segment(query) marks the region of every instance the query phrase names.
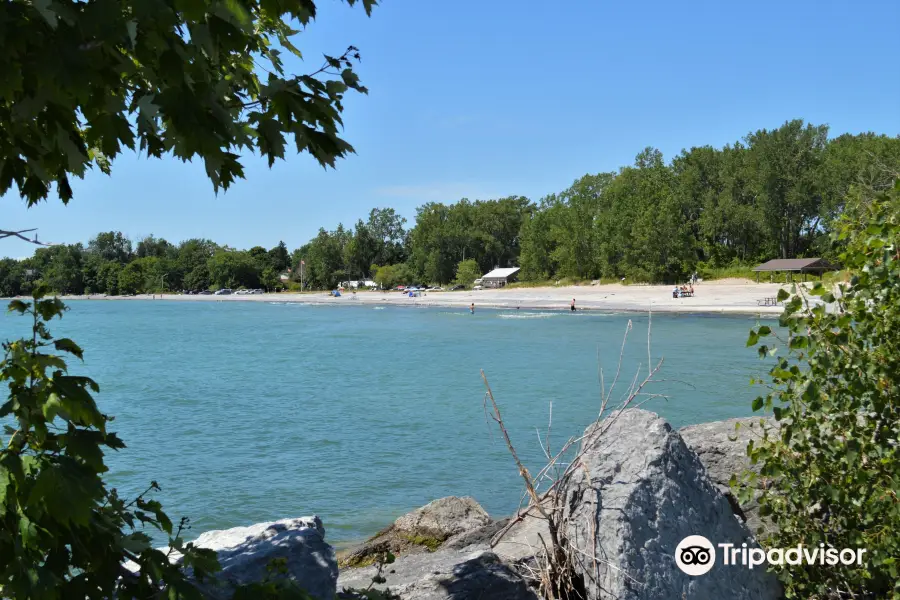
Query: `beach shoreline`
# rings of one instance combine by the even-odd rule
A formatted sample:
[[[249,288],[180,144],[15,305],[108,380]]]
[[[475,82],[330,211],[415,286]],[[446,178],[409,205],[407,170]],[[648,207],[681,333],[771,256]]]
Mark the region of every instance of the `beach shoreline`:
[[[125,300],[220,302],[271,302],[329,306],[393,306],[427,308],[467,308],[474,303],[476,308],[516,310],[569,310],[573,298],[579,311],[592,312],[679,313],[722,314],[777,314],[782,312],[783,307],[758,305],[761,299],[776,297],[779,289],[789,289],[789,284],[757,283],[741,280],[720,280],[698,283],[695,287],[695,297],[672,298],[672,285],[633,285],[609,284],[592,286],[524,287],[446,292],[425,292],[420,296],[412,298],[403,293],[394,291],[346,291],[339,297],[332,297],[329,292],[288,292],[251,295],[213,295],[147,294],[132,296],[62,296],[65,301],[92,300]]]

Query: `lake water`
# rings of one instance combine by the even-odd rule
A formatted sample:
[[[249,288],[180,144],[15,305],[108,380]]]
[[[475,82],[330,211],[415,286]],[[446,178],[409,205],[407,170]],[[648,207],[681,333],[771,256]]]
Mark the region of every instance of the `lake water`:
[[[546,430],[549,406],[553,402],[552,445],[581,432],[596,416],[600,402],[598,363],[604,368],[607,385],[614,373],[627,322],[633,320],[618,390],[624,392],[639,367],[647,371],[647,315],[480,310],[474,315],[454,309],[343,307],[247,302],[75,301],[64,318],[51,326],[54,335],[73,337],[85,350],[85,364],[70,363],[72,373],[93,376],[102,387],[97,401],[129,448],[109,456],[110,480],[123,495],[134,495],[156,479],[164,490],[158,496],[172,519],[190,516],[194,535],[206,530],[316,513],[322,517],[332,543],[372,535],[399,515],[444,495],[471,495],[496,517],[515,511],[523,485],[497,431],[486,423],[480,368],[486,372],[515,444],[530,468],[541,466],[537,429]],[[660,315],[652,317],[653,364],[664,356],[664,365],[651,392],[670,395],[645,404],[677,426],[752,414],[749,405],[758,392],[749,381],[766,370],[753,349],[744,348],[748,330],[757,322],[751,317]],[[26,319],[8,315],[0,320],[0,334],[5,339],[26,332]]]

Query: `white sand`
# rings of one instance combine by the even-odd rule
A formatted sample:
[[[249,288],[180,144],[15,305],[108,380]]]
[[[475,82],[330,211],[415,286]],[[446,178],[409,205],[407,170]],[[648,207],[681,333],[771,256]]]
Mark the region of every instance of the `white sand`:
[[[654,312],[739,313],[747,314],[780,313],[783,309],[778,306],[758,306],[757,300],[767,297],[775,297],[784,284],[755,283],[744,280],[720,280],[698,283],[695,287],[695,296],[691,298],[672,298],[672,286],[610,284],[606,285],[502,289],[448,292],[424,292],[422,296],[411,298],[401,292],[345,292],[337,299],[326,292],[286,293],[255,295],[204,296],[196,295],[156,295],[156,301],[257,302],[293,302],[328,305],[386,305],[420,307],[467,307],[472,303],[477,307],[516,309],[555,309],[568,310],[572,299],[576,299],[576,308],[584,310],[620,311],[648,311],[651,307]],[[64,299],[151,300],[151,295],[125,297],[106,297],[96,296],[70,297]]]

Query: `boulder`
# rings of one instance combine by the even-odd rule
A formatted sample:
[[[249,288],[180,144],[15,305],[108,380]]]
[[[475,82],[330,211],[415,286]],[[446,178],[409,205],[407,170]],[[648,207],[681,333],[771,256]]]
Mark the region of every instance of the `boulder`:
[[[404,600],[458,600],[479,599],[504,600],[539,600],[522,576],[505,563],[485,545],[479,544],[463,549],[443,548],[431,553],[417,553],[398,558],[393,564],[385,566],[382,575],[387,581],[382,584],[374,584],[373,589],[389,589]],[[338,584],[340,589],[348,588],[365,589],[378,571],[375,566],[341,570]],[[342,591],[337,597],[349,599],[359,597]]]
[[[452,496],[435,500],[424,506],[400,517],[393,524],[394,530],[412,535],[431,537],[442,541],[456,534],[470,531],[489,524],[491,520],[487,512],[471,497],[458,497]]]
[[[712,600],[723,598],[738,600],[767,600],[779,598],[782,593],[776,579],[764,569],[723,565],[718,543],[758,546],[745,524],[734,515],[728,501],[709,479],[697,455],[689,449],[678,433],[656,414],[633,408],[588,429],[582,444],[581,468],[576,469],[561,491],[563,500],[563,524],[565,535],[573,550],[575,574],[583,579],[587,600]],[[710,572],[692,577],[681,570],[675,560],[676,548],[685,537],[702,535],[714,545],[716,561]]]
[[[263,581],[269,573],[268,565],[275,559],[286,559],[286,570],[281,576],[291,579],[317,600],[333,600],[336,590],[338,571],[334,549],[324,541],[325,531],[321,521],[317,516],[282,520],[203,533],[194,542],[195,546],[216,550],[222,569],[215,582],[206,583],[202,586],[205,593],[212,598],[230,598],[233,586]],[[174,551],[172,560],[180,558]]]
[[[449,541],[456,547],[460,548],[490,537],[498,527],[483,508],[472,497],[457,497],[453,496],[439,499],[400,517],[391,525],[362,544],[341,552],[339,559],[341,568],[366,566],[373,563],[379,553],[390,552],[396,555],[433,551]]]
[[[500,536],[493,543],[492,550],[507,563],[528,563],[534,558],[541,555],[544,544],[550,545],[550,538],[548,524],[535,507],[531,506]]]
[[[746,450],[749,441],[761,437],[763,429],[777,428],[779,423],[772,418],[749,417],[701,424],[684,427],[679,432],[686,444],[697,454],[707,471],[709,477],[729,501],[735,514],[745,521],[749,529],[756,534],[771,532],[774,526],[769,520],[760,518],[756,492],[752,499],[742,505],[729,486],[732,475],[737,475],[739,481],[743,472],[749,468],[758,471],[758,467],[750,463]]]
[[[495,521],[491,521],[485,525],[466,531],[458,533],[448,538],[441,546],[441,548],[456,549],[462,549],[474,545],[488,545],[496,534],[509,523],[509,518],[506,518]]]

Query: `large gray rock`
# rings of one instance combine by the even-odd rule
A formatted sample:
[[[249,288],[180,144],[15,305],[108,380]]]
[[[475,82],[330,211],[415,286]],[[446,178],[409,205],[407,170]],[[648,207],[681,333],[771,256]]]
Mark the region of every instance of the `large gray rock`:
[[[275,559],[286,559],[286,573],[280,575],[293,580],[317,600],[334,600],[338,571],[334,549],[324,541],[325,531],[321,521],[317,516],[283,520],[203,533],[194,542],[196,546],[216,550],[222,570],[217,577],[217,582],[204,584],[203,590],[213,598],[230,598],[233,586],[262,581],[269,573],[268,565]],[[173,553],[173,561],[178,559],[177,553]]]
[[[758,466],[750,464],[746,451],[749,440],[758,440],[765,429],[773,429],[778,427],[778,422],[771,418],[749,417],[694,425],[682,428],[679,432],[686,444],[697,454],[707,471],[709,477],[729,501],[735,514],[745,521],[749,529],[756,534],[771,532],[774,528],[770,521],[760,518],[757,491],[747,503],[740,503],[730,487],[730,478],[735,474],[741,482],[741,475],[745,470],[752,469],[758,471]]]
[[[504,563],[482,543],[463,549],[443,548],[435,552],[412,554],[398,558],[393,564],[385,566],[381,575],[386,579],[386,583],[373,585],[375,589],[389,589],[405,600],[473,600],[477,599],[506,600],[538,600],[537,596],[520,574]],[[338,581],[339,589],[350,588],[362,589],[368,587],[377,570],[375,566],[342,570]],[[353,598],[352,594],[338,597]]]
[[[563,490],[564,527],[567,538],[577,549],[575,570],[584,580],[588,600],[716,600],[726,598],[736,600],[768,600],[780,597],[780,587],[774,577],[762,568],[752,569],[722,565],[720,552],[711,571],[696,577],[687,575],[676,564],[674,555],[679,542],[690,535],[703,535],[714,545],[722,543],[757,545],[745,524],[735,517],[727,500],[709,479],[700,461],[671,426],[655,414],[641,410],[629,410],[620,414],[615,421],[589,427],[583,442],[583,468],[577,469]],[[608,427],[600,437],[596,432],[603,427]]]
[[[485,510],[472,498],[451,496],[436,500],[396,519],[394,523],[365,542],[340,553],[339,562],[341,568],[366,566],[372,563],[381,553],[390,552],[396,555],[432,551],[448,543],[458,549],[489,538],[498,527]]]
[[[395,530],[413,535],[425,536],[443,540],[460,533],[473,530],[489,524],[491,520],[487,512],[471,497],[458,497],[452,496],[435,500],[424,506],[400,517],[392,524]]]
[[[398,556],[395,562],[382,568],[383,583],[373,585],[375,589],[389,589],[405,600],[465,600],[477,598],[503,600],[537,600],[537,596],[518,572],[490,550],[489,543],[493,537],[509,520],[493,521],[480,505],[470,497],[448,497],[439,499],[400,517],[390,526],[360,546],[341,553],[338,588],[366,589],[378,572],[377,561],[387,550]],[[354,598],[359,597],[341,592],[339,598]]]

